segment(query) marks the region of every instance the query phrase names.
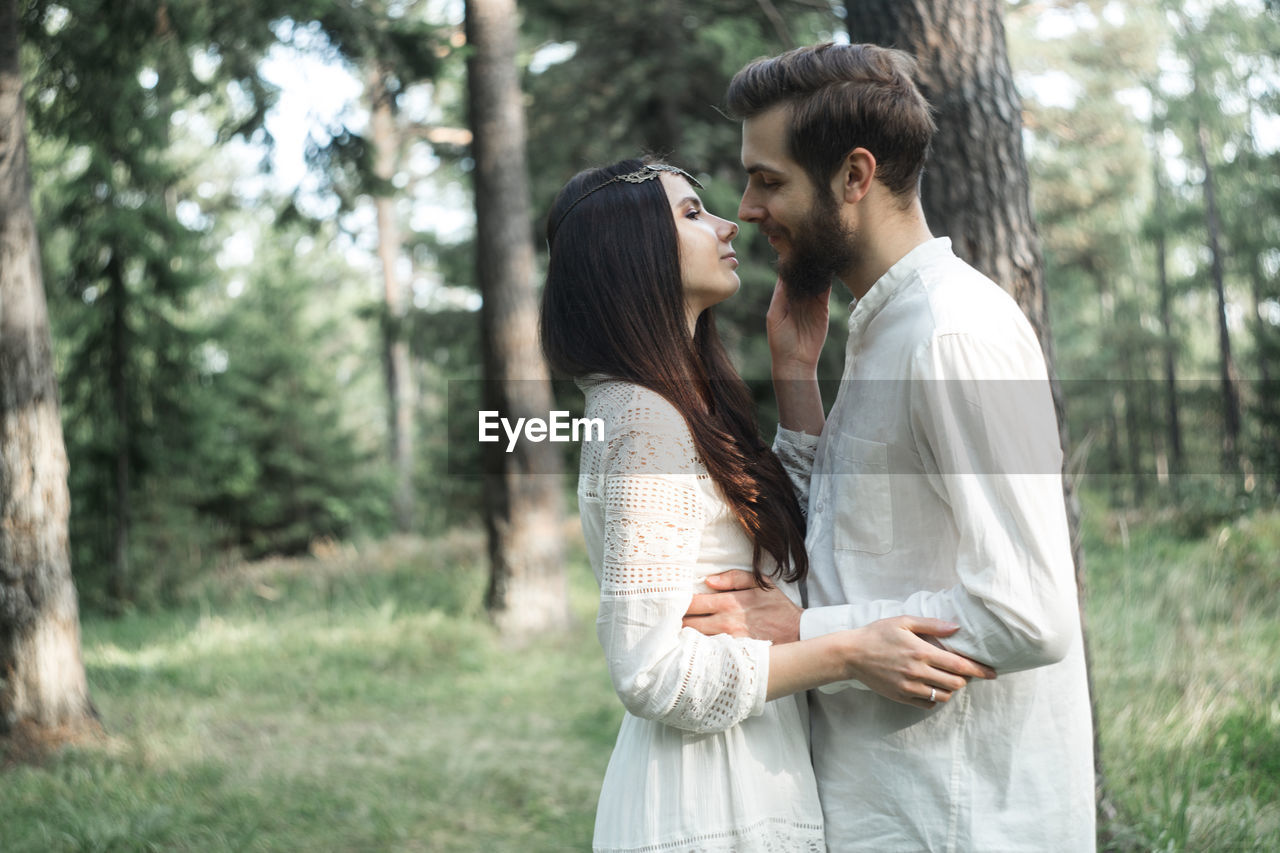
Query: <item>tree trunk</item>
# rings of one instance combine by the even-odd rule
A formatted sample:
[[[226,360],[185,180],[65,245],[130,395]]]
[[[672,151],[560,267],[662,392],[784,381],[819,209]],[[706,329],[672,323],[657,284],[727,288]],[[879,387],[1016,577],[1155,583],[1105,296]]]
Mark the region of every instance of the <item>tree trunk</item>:
[[[846,5],[849,39],[900,48],[915,56],[919,64],[918,84],[936,111],[939,129],[922,189],[923,206],[933,233],[951,237],[956,253],[1011,293],[1028,317],[1043,347],[1059,424],[1060,441],[1067,459],[1070,445],[1061,386],[1056,376],[1038,235],[1031,209],[1028,169],[1022,144],[1021,101],[1013,83],[1001,13],[1003,0],[867,0]],[[1062,477],[1080,600],[1081,623],[1084,627],[1084,558],[1080,533],[1080,508],[1071,477]],[[1103,790],[1096,707],[1090,667],[1089,686],[1094,717],[1096,782],[1101,826],[1105,826],[1112,812]]]
[[[395,125],[393,97],[387,86],[388,69],[375,62],[367,88],[371,108],[370,127],[375,155],[374,174],[378,184],[374,194],[378,233],[378,255],[382,266],[384,291],[383,356],[388,405],[389,452],[395,479],[392,507],[397,529],[407,533],[414,528],[415,511],[413,420],[415,397],[408,342],[404,326],[408,311],[406,294],[397,271],[402,248],[395,208],[392,182],[397,170],[400,139]]]
[[[1163,168],[1158,151],[1153,156],[1154,169],[1155,211],[1159,220],[1155,235],[1156,268],[1159,291],[1159,308],[1163,339],[1162,347],[1169,453],[1167,469],[1176,496],[1179,490],[1179,479],[1184,469],[1183,450],[1176,376],[1176,340],[1172,326],[1171,294],[1167,268],[1167,241],[1164,213],[1167,202]]]
[[[485,374],[485,406],[509,419],[547,416],[553,405],[548,372],[538,345],[530,200],[525,155],[525,123],[516,66],[517,14],[514,0],[467,0],[466,37],[472,52],[468,60],[468,85],[476,211],[476,273],[483,300],[481,316]],[[492,572],[486,605],[503,632],[516,636],[566,628],[569,623],[566,577],[563,565],[561,463],[559,446],[550,442],[519,441],[512,453],[505,453],[505,443],[485,444],[486,516]]]
[[[1141,380],[1135,378],[1133,361],[1126,347],[1122,359],[1124,423],[1126,435],[1127,468],[1132,487],[1131,497],[1135,506],[1142,506],[1146,499],[1146,480],[1142,465],[1142,430],[1139,420]]]
[[[1141,506],[1145,500],[1145,480],[1142,467],[1142,429],[1138,419],[1141,406],[1140,381],[1138,377],[1145,376],[1145,364],[1140,352],[1136,356],[1141,368],[1135,368],[1135,353],[1133,349],[1129,330],[1139,326],[1139,317],[1131,317],[1124,308],[1122,295],[1107,280],[1108,274],[1099,275],[1100,283],[1108,292],[1112,309],[1111,327],[1121,334],[1116,351],[1119,363],[1119,381],[1114,395],[1123,414],[1123,424],[1125,436],[1126,464],[1125,471],[1131,487],[1130,498],[1134,506]]]
[[[1230,477],[1237,479],[1242,475],[1240,434],[1241,430],[1241,417],[1237,373],[1231,351],[1225,292],[1225,278],[1223,252],[1221,245],[1221,227],[1216,202],[1213,168],[1208,153],[1208,132],[1203,123],[1197,120],[1195,130],[1196,146],[1204,173],[1203,188],[1206,208],[1205,219],[1211,257],[1211,275],[1217,300],[1220,380],[1224,419],[1224,431],[1222,443],[1223,462]]]
[[[1107,386],[1106,395],[1105,427],[1106,479],[1108,489],[1109,505],[1114,507],[1121,506],[1124,501],[1121,486],[1121,475],[1123,470],[1120,447],[1120,413],[1125,407],[1125,394],[1121,384]],[[1097,286],[1098,300],[1098,328],[1104,331],[1116,329],[1116,323],[1114,307],[1115,295],[1109,290],[1107,274],[1098,271],[1096,264],[1091,260],[1088,266]]]
[[[1250,210],[1245,213],[1249,262],[1252,300],[1252,327],[1257,378],[1251,398],[1257,402],[1258,439],[1256,457],[1252,461],[1267,493],[1274,497],[1280,497],[1280,431],[1276,428],[1280,417],[1280,387],[1276,386],[1272,366],[1280,353],[1276,334],[1271,324],[1263,315],[1268,286],[1267,275],[1263,266],[1264,255],[1275,243],[1266,225],[1266,217],[1258,217]],[[1266,109],[1255,94],[1255,84],[1262,83],[1257,91],[1266,91],[1266,81],[1251,73],[1244,82],[1249,95],[1250,134],[1245,164],[1264,173],[1272,158],[1260,152],[1260,146],[1253,129],[1259,127]],[[1261,192],[1256,198],[1256,204],[1267,205],[1268,195]]]
[[[1253,326],[1258,376],[1254,398],[1258,401],[1259,441],[1260,454],[1255,462],[1268,490],[1274,495],[1280,494],[1280,441],[1276,427],[1280,417],[1277,407],[1277,392],[1271,370],[1271,363],[1275,355],[1273,339],[1274,335],[1263,316],[1264,289],[1265,275],[1262,264],[1262,256],[1256,249],[1251,251],[1251,287]]]
[[[35,225],[30,203],[30,181],[19,56],[17,0],[0,0],[0,736],[8,738],[21,734],[41,736],[90,724],[97,717],[91,705],[81,654],[77,599],[71,575],[68,529],[69,504],[67,466]]]

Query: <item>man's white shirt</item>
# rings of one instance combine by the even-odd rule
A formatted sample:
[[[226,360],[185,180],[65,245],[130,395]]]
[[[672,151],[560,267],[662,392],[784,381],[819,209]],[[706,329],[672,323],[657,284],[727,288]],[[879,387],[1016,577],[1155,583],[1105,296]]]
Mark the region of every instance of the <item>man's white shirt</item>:
[[[1090,851],[1094,849],[1094,786],[1091,722],[1076,585],[1063,500],[1059,435],[1042,353],[1031,326],[1010,296],[954,255],[945,237],[918,246],[883,275],[851,311],[843,381],[820,438],[780,428],[775,445],[807,508],[810,566],[802,640],[904,613],[946,619],[962,626],[944,645],[997,669],[995,682],[973,681],[950,701],[927,711],[892,702],[851,681],[827,686],[811,697],[812,748],[831,851]]]

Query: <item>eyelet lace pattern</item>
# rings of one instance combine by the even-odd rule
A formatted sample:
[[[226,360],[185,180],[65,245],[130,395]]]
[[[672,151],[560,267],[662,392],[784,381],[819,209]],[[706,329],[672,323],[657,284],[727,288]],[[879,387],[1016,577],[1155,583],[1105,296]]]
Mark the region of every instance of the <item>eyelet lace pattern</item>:
[[[769,642],[725,635],[706,636],[681,624],[695,591],[706,574],[750,565],[751,546],[701,462],[684,418],[661,395],[630,383],[607,380],[585,383],[587,416],[604,420],[604,441],[583,442],[578,493],[588,548],[601,587],[597,631],[614,687],[630,715],[615,748],[598,806],[595,850],[635,853],[822,853],[825,849],[819,808],[798,710],[790,698],[766,706]],[[695,799],[662,795],[688,785]]]
[[[580,500],[600,499],[604,510],[604,545],[599,574],[601,593],[598,631],[618,693],[632,714],[698,733],[723,731],[761,709],[767,678],[767,643],[721,635],[710,637],[679,627],[695,585],[706,573],[698,571],[698,555],[704,530],[719,498],[694,448],[692,437],[682,416],[660,395],[630,383],[604,382],[588,391],[588,416],[605,420],[605,442],[583,443]]]

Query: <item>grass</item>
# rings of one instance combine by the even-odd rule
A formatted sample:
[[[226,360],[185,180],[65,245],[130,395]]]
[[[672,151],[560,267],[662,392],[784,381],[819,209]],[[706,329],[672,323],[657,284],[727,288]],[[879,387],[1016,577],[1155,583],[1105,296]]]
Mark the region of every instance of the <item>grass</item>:
[[[570,635],[507,647],[482,618],[483,548],[478,532],[457,532],[435,540],[398,539],[302,559],[244,565],[207,580],[176,610],[83,620],[85,658],[94,698],[109,733],[103,740],[63,749],[38,766],[16,766],[0,772],[0,850],[6,851],[570,851],[588,850],[596,796],[620,717],[594,636],[595,585],[579,549],[571,563],[571,587],[577,623]],[[1111,513],[1092,501],[1087,505],[1088,619],[1108,790],[1117,811],[1105,849],[1120,851],[1280,850],[1280,563],[1280,513],[1261,513],[1190,536],[1172,516]]]
[[[593,583],[580,558],[574,562],[578,625],[571,635],[515,649],[503,645],[481,617],[483,543],[475,533],[431,541],[400,540],[316,561],[280,561],[246,568],[205,585],[188,609],[107,621],[85,618],[83,645],[93,696],[110,734],[106,741],[65,750],[42,766],[9,769],[0,781],[0,851],[270,850],[399,851],[581,850],[589,846],[595,799],[620,715],[594,641],[594,602],[580,592]]]
[[[1280,849],[1280,560],[1280,512],[1260,512],[1214,529],[1205,537],[1186,538],[1172,514],[1109,514],[1096,502],[1087,506],[1086,547],[1088,574],[1087,622],[1107,789],[1119,813],[1109,826],[1111,851],[1272,851]]]

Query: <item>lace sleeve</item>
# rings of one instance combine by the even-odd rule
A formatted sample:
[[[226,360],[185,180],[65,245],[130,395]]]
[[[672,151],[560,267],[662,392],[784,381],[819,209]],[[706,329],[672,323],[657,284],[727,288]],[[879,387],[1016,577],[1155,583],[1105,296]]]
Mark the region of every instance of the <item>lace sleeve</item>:
[[[793,485],[803,516],[808,519],[810,483],[815,457],[818,438],[809,434],[784,428],[778,425],[773,449]]]
[[[670,416],[631,417],[611,439],[603,464],[604,548],[597,629],[616,691],[627,709],[635,715],[699,733],[724,730],[763,710],[767,682],[768,642],[724,636],[707,637],[681,625],[696,583],[695,568],[706,516],[698,482],[699,468],[688,431],[681,417],[668,407]]]

